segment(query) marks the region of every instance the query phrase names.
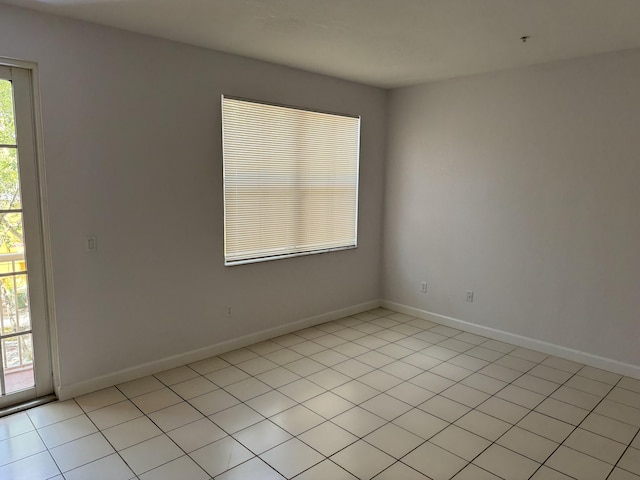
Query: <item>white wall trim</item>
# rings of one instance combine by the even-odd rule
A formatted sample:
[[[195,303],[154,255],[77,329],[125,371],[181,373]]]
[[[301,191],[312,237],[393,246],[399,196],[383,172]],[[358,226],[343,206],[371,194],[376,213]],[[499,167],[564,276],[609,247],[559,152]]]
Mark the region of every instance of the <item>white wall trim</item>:
[[[626,363],[543,341],[472,323],[386,300],[381,300],[381,306],[395,311],[451,327],[456,328],[497,340],[538,351],[597,368],[640,379],[640,366]]]
[[[204,359],[302,329],[342,318],[379,307],[381,304],[379,299],[359,304],[281,325],[239,337],[202,348],[125,369],[88,380],[72,384],[59,386],[56,391],[59,400],[64,400],[82,395],[118,384]]]

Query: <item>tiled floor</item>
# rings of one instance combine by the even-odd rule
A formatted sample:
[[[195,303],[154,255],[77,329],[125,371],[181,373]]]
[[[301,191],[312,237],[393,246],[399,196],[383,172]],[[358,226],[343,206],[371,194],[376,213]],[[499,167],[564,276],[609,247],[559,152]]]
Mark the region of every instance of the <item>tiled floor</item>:
[[[137,478],[144,480],[175,479],[306,479],[455,480],[523,479],[640,480],[640,381],[492,340],[383,309],[376,310],[310,328],[229,353],[64,402],[53,403],[0,419],[0,479],[115,480]]]

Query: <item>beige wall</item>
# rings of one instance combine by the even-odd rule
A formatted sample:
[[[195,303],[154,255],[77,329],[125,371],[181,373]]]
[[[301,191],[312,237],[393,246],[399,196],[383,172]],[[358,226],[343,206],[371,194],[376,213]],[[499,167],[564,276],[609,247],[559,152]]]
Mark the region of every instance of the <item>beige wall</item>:
[[[62,385],[66,386],[269,328],[379,298],[386,92],[380,90],[305,72],[10,7],[0,6],[0,56],[38,62],[41,87],[46,173],[50,219],[56,311]],[[223,225],[220,102],[221,93],[362,116],[359,247],[355,250],[228,268],[223,267]],[[98,253],[85,254],[84,240],[87,234],[98,235]],[[233,318],[224,318],[225,305],[233,306]]]
[[[386,178],[384,272],[384,298],[423,310],[640,366],[640,51],[636,50],[396,90],[391,93]],[[474,303],[465,303],[465,290],[475,291]],[[421,280],[428,281],[428,294],[419,293]]]

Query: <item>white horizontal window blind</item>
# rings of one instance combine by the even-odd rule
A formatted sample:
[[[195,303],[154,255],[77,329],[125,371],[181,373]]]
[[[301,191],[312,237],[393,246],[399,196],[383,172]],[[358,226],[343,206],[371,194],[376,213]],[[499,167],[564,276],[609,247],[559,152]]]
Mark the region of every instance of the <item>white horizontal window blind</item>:
[[[360,117],[318,112],[261,103],[229,97],[222,97],[225,231],[225,264],[230,265],[347,248],[354,248],[357,244],[357,215]]]

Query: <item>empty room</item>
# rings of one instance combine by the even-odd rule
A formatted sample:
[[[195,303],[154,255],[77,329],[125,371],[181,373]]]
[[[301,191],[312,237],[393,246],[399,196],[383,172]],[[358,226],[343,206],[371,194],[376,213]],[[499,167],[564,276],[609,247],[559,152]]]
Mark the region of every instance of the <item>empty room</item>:
[[[0,480],[115,480],[325,480],[640,480],[640,28],[640,1],[615,0],[0,0]]]

